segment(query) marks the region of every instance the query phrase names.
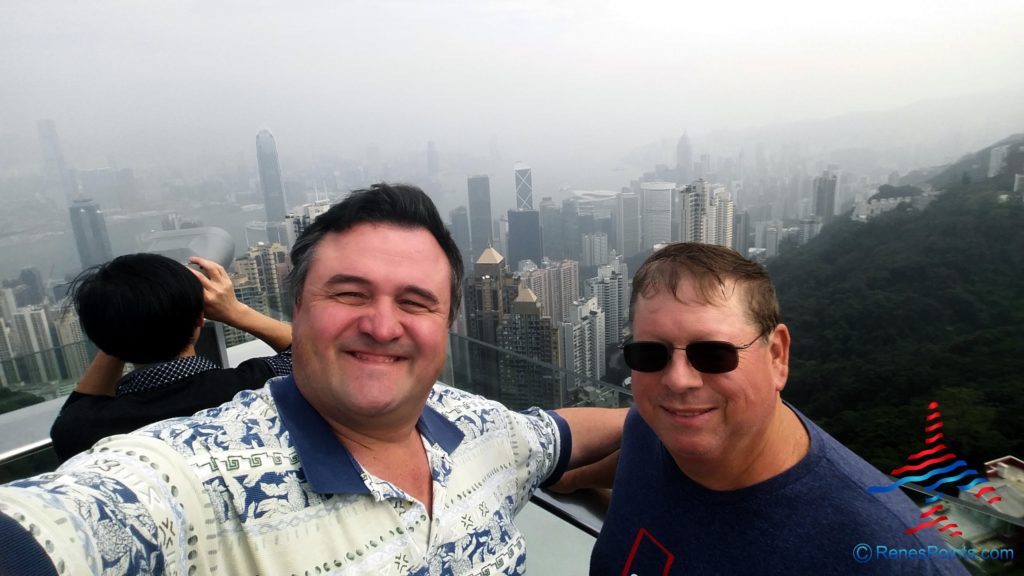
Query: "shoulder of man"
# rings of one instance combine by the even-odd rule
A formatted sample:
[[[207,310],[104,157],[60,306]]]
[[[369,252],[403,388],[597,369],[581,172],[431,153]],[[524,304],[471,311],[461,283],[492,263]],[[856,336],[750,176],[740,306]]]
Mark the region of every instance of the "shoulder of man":
[[[215,407],[202,410],[192,416],[167,419],[143,427],[129,435],[149,437],[159,440],[186,457],[227,450],[248,448],[268,442],[278,443],[283,432],[274,402],[266,386],[258,389],[241,391],[230,401]],[[97,449],[113,439],[106,439],[97,444]]]

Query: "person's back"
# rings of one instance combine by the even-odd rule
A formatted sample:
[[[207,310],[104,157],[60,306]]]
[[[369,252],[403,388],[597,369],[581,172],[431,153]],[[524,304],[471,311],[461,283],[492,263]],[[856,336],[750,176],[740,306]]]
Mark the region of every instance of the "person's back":
[[[230,400],[237,392],[262,386],[271,377],[291,373],[290,326],[262,315],[237,301],[228,274],[218,264],[199,258],[192,258],[207,274],[199,274],[166,257],[153,254],[137,254],[118,257],[108,263],[85,271],[74,283],[71,294],[84,331],[100,351],[66,401],[50,432],[55,451],[62,461],[91,447],[97,440],[115,434],[126,433],[150,423],[172,417],[188,415]],[[277,356],[249,360],[232,369],[223,369],[195,352],[195,342],[206,317],[218,320],[256,335],[280,352]],[[119,379],[125,362],[132,362],[138,369]]]

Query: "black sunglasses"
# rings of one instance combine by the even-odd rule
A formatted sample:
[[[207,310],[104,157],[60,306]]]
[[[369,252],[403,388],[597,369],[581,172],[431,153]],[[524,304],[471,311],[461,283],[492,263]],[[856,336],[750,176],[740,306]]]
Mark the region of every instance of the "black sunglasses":
[[[621,344],[626,365],[632,370],[640,372],[657,372],[663,370],[668,364],[675,349],[685,351],[689,362],[694,369],[702,373],[717,374],[729,372],[737,368],[739,360],[739,351],[751,347],[762,335],[758,335],[754,340],[744,346],[737,346],[725,341],[698,341],[689,343],[686,347],[675,347],[659,341],[638,341]]]

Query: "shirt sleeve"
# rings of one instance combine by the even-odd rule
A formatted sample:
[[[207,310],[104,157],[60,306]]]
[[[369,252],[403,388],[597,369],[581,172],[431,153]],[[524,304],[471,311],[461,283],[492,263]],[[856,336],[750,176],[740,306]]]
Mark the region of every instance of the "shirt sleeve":
[[[7,519],[0,526],[5,543],[0,556],[18,556],[9,560],[28,563],[28,567],[42,569],[44,556],[62,574],[113,574],[188,573],[190,565],[203,574],[205,555],[199,549],[205,540],[205,518],[201,513],[189,518],[189,513],[203,510],[204,494],[199,486],[189,481],[188,466],[180,455],[156,440],[123,437],[104,444],[103,449],[76,457],[54,472],[13,482],[0,487],[0,511]],[[8,535],[21,541],[16,550],[8,549]],[[27,535],[34,543],[23,540]]]
[[[571,453],[572,442],[570,429],[564,419],[556,413],[535,408],[519,412],[509,412],[509,422],[513,455],[519,470],[520,486],[524,489],[523,504],[537,487],[556,482],[566,469]]]

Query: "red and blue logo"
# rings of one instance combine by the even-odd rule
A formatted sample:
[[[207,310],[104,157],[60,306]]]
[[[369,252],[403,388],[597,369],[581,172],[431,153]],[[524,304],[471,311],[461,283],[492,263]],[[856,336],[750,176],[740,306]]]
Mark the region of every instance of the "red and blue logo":
[[[907,457],[907,464],[891,471],[891,475],[898,477],[898,480],[887,486],[871,486],[866,489],[870,493],[883,493],[891,491],[911,482],[920,483],[930,483],[923,488],[928,491],[933,491],[943,486],[954,485],[962,491],[970,490],[989,481],[952,452],[942,440],[944,436],[942,418],[938,403],[932,401],[928,407],[930,412],[925,421],[925,444],[929,447]],[[962,535],[956,523],[950,521],[943,503],[937,503],[940,499],[940,495],[934,495],[925,500],[925,504],[935,504],[920,515],[921,521],[916,527],[906,529],[906,534],[913,534],[921,530],[933,527],[951,537]],[[993,486],[985,486],[973,493],[974,497],[991,505],[1002,500]]]

